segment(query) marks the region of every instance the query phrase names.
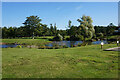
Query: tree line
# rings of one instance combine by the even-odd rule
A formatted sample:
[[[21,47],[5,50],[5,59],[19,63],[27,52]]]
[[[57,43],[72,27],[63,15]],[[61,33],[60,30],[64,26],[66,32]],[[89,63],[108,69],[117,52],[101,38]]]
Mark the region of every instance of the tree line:
[[[32,37],[33,35],[32,33],[33,31],[29,28],[22,26],[18,27],[2,27],[2,38],[15,38],[28,37]],[[36,27],[35,31],[34,31],[34,36],[40,37],[41,36],[55,36],[56,32],[57,33],[64,35],[66,34],[66,30],[57,30],[53,27],[55,26],[51,26],[49,27],[51,28],[47,27],[47,25],[44,25]]]
[[[26,19],[23,24],[24,24],[24,26],[16,27],[2,27],[2,38],[15,38],[28,37],[32,37],[34,39],[35,36],[39,36],[37,37],[44,36],[55,36],[55,37],[59,35],[61,35],[63,38],[63,40],[65,36],[70,36],[69,40],[73,40],[72,41],[76,40],[80,40],[85,41],[87,39],[98,38],[96,37],[103,38],[104,36],[108,36],[113,35],[116,28],[116,26],[111,23],[106,27],[102,26],[93,26],[92,23],[93,21],[91,17],[90,16],[86,16],[84,14],[81,18],[76,20],[76,21],[80,23],[78,26],[72,25],[72,21],[70,20],[68,21],[68,25],[66,30],[58,30],[55,22],[55,24],[50,24],[49,28],[48,25],[44,24],[41,23],[42,19],[41,20],[38,16],[34,16],[26,17]]]

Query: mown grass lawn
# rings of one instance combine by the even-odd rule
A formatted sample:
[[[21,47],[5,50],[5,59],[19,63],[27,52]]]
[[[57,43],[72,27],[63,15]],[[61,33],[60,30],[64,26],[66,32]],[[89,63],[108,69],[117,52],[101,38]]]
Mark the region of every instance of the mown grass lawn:
[[[116,51],[103,51],[101,48],[100,50],[100,45],[89,45],[87,46],[61,49],[39,49],[31,48],[33,49],[25,48],[6,48],[2,49],[2,77],[5,78],[117,78],[118,76],[118,52]],[[106,44],[105,43],[104,48],[105,49],[113,47],[116,47],[116,44]]]
[[[32,45],[45,44],[50,42],[52,42],[47,39],[41,39],[43,38],[39,39],[2,39],[2,43],[16,43],[17,42],[19,44],[24,44],[24,43],[28,45]]]

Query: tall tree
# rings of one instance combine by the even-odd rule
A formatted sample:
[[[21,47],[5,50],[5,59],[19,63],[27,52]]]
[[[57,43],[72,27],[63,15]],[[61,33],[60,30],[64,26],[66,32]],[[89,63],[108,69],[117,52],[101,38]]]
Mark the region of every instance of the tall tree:
[[[2,30],[2,38],[7,38],[8,36],[8,32],[7,27],[3,27]]]
[[[71,25],[72,21],[70,19],[68,22],[68,28],[70,29],[67,29],[67,34],[70,36],[73,34],[71,33],[73,28],[71,29],[72,26]]]
[[[50,35],[53,36],[54,34],[54,29],[52,24],[50,24]]]
[[[21,26],[17,28],[16,37],[29,37],[31,35],[27,32],[30,32],[26,30],[24,26]]]
[[[46,24],[41,25],[43,26],[43,34],[42,32],[43,36],[44,36],[49,33],[48,32],[49,29]]]
[[[39,17],[37,16],[29,16],[31,17],[27,17],[27,18],[23,24],[26,26],[24,27],[28,27],[31,31],[32,33],[32,37],[34,40],[34,34],[35,28],[39,25],[41,24],[39,23],[43,20],[39,19]]]
[[[70,19],[68,22],[68,26],[70,29],[72,21]]]
[[[78,30],[81,30],[81,35],[83,36],[84,40],[83,41],[87,40],[85,39],[87,38],[91,39],[93,36],[95,32],[94,28],[92,24],[93,21],[92,20],[90,16],[87,16],[83,15],[81,19],[77,19],[77,20],[80,24],[79,28],[81,28]]]
[[[116,26],[112,23],[110,23],[107,27],[107,35],[112,35],[114,33]]]
[[[57,27],[55,22],[54,27],[55,37],[57,34]]]
[[[11,27],[9,27],[8,30],[8,34],[9,38],[13,38],[15,34],[14,29]]]

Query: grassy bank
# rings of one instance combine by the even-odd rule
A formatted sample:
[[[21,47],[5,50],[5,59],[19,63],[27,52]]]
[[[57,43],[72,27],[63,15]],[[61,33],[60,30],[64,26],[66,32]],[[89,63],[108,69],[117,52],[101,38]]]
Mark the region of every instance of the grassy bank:
[[[80,47],[71,48],[61,49],[39,49],[31,48],[33,49],[25,48],[6,48],[2,49],[2,59],[3,63],[2,65],[3,69],[2,70],[3,74],[3,78],[117,78],[118,76],[118,52],[116,51],[103,51],[101,48],[100,50],[100,45],[88,45],[90,46]],[[105,49],[113,47],[116,47],[116,44],[106,44],[105,43],[104,48]]]
[[[23,43],[30,45],[34,45],[43,44],[51,42],[52,41],[50,41],[47,39],[2,39],[2,43],[16,43],[17,42],[19,44],[25,44]]]
[[[2,40],[2,43],[16,43],[21,44],[34,45],[46,44],[52,41],[49,41],[49,39],[53,39],[54,36],[43,36],[41,37],[35,37],[35,39],[32,39],[32,37],[25,37],[13,39],[1,39],[0,40]],[[68,38],[70,36],[65,36],[65,38]]]

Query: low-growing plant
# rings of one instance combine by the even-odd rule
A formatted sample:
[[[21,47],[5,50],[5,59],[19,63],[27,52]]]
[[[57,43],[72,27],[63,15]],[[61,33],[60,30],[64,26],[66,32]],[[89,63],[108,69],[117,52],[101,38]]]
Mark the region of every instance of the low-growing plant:
[[[22,48],[22,46],[20,45],[18,45],[17,48]]]
[[[55,43],[51,44],[53,45],[53,47],[59,46],[59,45]]]
[[[46,49],[46,46],[39,46],[38,49]]]
[[[26,43],[22,43],[22,45],[28,45]]]
[[[70,47],[73,47],[73,45],[70,45]]]
[[[68,46],[64,45],[63,44],[63,48],[68,48]]]
[[[49,49],[51,47],[47,46],[46,45],[46,49]]]
[[[77,47],[77,45],[73,45],[73,47]]]
[[[85,42],[81,43],[77,43],[79,44],[74,47],[79,46],[79,47],[82,46],[91,45],[93,43],[89,42]]]
[[[87,44],[87,42],[84,42],[80,45],[82,46],[86,46]]]
[[[92,45],[92,41],[90,40],[86,42],[86,44],[91,45]]]
[[[78,45],[80,47],[82,44],[83,43],[78,43],[77,47]]]
[[[61,49],[59,48],[61,47],[58,46],[54,47],[54,49]]]
[[[54,47],[48,47],[45,49],[54,49]]]
[[[63,39],[62,35],[58,34],[52,39],[55,41],[62,41]]]

